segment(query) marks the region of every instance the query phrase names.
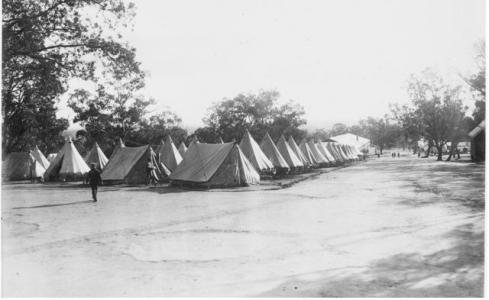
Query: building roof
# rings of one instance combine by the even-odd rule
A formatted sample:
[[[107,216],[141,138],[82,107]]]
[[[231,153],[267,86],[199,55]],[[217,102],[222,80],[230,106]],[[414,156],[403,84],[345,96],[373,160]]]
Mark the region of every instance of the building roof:
[[[354,146],[360,149],[368,147],[370,143],[370,140],[366,138],[350,133],[346,133],[344,134],[332,137],[329,139],[342,144],[344,144]]]

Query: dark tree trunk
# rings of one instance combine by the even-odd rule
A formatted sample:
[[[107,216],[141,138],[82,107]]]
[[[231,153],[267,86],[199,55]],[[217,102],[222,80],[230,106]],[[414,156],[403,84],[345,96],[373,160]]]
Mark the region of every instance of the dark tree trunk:
[[[442,150],[442,146],[437,146],[436,149],[437,147],[438,154],[437,161],[442,161],[442,154],[443,156]]]
[[[446,161],[450,161],[453,154],[453,148],[452,148],[449,153],[449,155],[446,160]]]

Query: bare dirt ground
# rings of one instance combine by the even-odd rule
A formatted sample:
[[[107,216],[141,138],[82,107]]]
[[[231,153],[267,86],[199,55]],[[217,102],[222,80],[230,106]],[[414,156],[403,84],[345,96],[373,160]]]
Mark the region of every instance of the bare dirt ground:
[[[380,158],[333,171],[281,190],[234,190],[184,191],[176,189],[137,187],[101,187],[99,203],[91,203],[89,189],[71,185],[9,184],[2,187],[3,296],[230,296],[419,297],[430,296],[475,297],[483,295],[484,260],[484,165],[454,162],[448,163],[405,156],[400,158]]]

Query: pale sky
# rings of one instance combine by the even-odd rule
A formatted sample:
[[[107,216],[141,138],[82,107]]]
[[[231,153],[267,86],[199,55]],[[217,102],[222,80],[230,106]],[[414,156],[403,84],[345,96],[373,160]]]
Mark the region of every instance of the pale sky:
[[[149,74],[143,94],[159,101],[152,109],[157,112],[168,107],[182,117],[184,126],[200,127],[207,108],[214,102],[233,97],[241,92],[255,92],[261,89],[277,89],[283,102],[292,99],[305,106],[308,127],[330,127],[333,123],[342,122],[350,125],[367,116],[379,117],[388,112],[388,103],[406,101],[406,80],[411,73],[418,73],[426,67],[433,67],[443,74],[450,74],[456,80],[458,73],[467,74],[473,69],[474,43],[485,36],[485,5],[483,0],[291,0],[174,0],[170,1],[152,0],[136,0],[137,15],[134,21],[134,31],[126,37],[137,50],[137,56],[143,67]]]

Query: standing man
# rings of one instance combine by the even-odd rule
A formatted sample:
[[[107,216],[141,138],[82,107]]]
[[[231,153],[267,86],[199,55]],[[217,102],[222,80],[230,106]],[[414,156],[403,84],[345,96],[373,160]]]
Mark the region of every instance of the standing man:
[[[96,165],[95,163],[91,163],[91,169],[88,173],[86,182],[87,181],[91,187],[92,193],[93,202],[97,202],[97,193],[98,185],[102,185],[102,180],[100,174],[100,172],[96,169]]]
[[[149,185],[151,184],[156,185],[157,180],[155,174],[155,167],[153,163],[152,162],[151,158],[148,158],[147,163],[146,169],[147,175],[147,184]]]

